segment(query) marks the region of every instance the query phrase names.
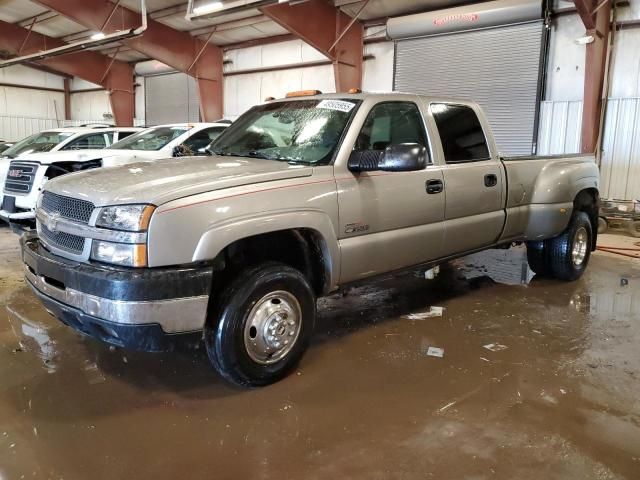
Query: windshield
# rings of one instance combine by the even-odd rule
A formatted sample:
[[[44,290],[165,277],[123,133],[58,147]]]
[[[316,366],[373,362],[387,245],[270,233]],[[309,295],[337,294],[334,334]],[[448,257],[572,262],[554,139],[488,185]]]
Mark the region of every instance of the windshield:
[[[189,127],[156,127],[148,129],[130,136],[108,147],[110,149],[132,150],[149,151],[156,151],[161,149],[178,137],[189,130]]]
[[[359,101],[355,100],[329,99],[313,99],[265,104],[252,108],[229,127],[210,147],[211,151],[217,155],[241,156],[315,165],[325,165],[330,163],[343,132]]]
[[[35,134],[20,141],[10,148],[3,152],[3,156],[14,158],[19,155],[38,152],[48,152],[65,140],[75,134],[72,132],[40,132],[42,133]]]

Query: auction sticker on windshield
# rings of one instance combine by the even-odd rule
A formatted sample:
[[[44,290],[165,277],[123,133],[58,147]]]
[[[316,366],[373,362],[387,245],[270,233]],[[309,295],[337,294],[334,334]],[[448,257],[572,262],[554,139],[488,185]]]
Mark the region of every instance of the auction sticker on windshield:
[[[347,113],[351,111],[355,106],[355,104],[351,102],[339,100],[322,100],[317,106],[316,108],[321,108],[339,111]]]

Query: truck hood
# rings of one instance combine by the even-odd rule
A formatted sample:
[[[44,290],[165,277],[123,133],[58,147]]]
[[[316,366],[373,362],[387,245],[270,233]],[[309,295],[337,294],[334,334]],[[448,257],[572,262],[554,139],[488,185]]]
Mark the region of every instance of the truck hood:
[[[293,165],[284,162],[247,158],[208,156],[164,159],[160,161],[137,162],[130,165],[103,168],[70,174],[55,178],[46,184],[45,190],[62,195],[91,201],[96,206],[142,203],[149,203],[159,205],[180,198],[206,192],[250,184],[310,176],[313,171],[312,167]]]

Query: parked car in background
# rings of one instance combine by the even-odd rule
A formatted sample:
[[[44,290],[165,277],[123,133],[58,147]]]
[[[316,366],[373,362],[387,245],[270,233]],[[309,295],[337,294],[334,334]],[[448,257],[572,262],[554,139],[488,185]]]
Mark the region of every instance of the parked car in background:
[[[0,155],[1,157],[2,153],[14,145],[14,143],[8,142],[0,141]]]
[[[128,137],[103,149],[63,148],[53,152],[43,153],[22,153],[19,159],[11,160],[6,176],[0,176],[4,197],[0,206],[0,219],[11,224],[19,229],[35,226],[35,211],[37,199],[41,189],[48,180],[70,173],[106,166],[120,165],[134,162],[200,154],[206,154],[206,148],[229,125],[226,123],[201,123],[197,124],[179,124],[159,126],[144,130],[138,129],[127,129]],[[113,129],[99,131],[104,135]],[[77,145],[77,141],[70,146]]]
[[[176,337],[203,339],[211,362],[224,378],[241,385],[264,385],[280,379],[296,365],[310,341],[316,317],[316,298],[370,277],[419,266],[430,269],[444,261],[489,248],[507,248],[515,242],[527,242],[529,264],[536,273],[566,281],[578,279],[586,269],[597,236],[599,172],[592,155],[563,155],[543,157],[500,157],[485,113],[475,103],[405,94],[352,94],[310,95],[300,92],[287,99],[256,106],[243,115],[210,147],[216,155],[88,171],[56,179],[46,184],[37,211],[37,231],[21,237],[26,279],[50,312],[80,332],[118,346],[151,351],[168,349]],[[155,141],[142,133],[123,142],[150,146]]]
[[[10,184],[9,193],[22,197],[28,196],[32,191],[21,185],[27,179],[35,180],[40,166],[47,165],[52,165],[52,171],[62,173],[80,162],[83,166],[87,166],[83,152],[107,147],[143,129],[133,127],[69,127],[47,130],[30,136],[18,142],[0,154],[0,211],[0,219],[8,221],[9,217],[1,211],[8,211],[18,214],[16,220],[20,219],[20,210],[15,210],[15,204],[10,195],[8,200],[7,209],[4,208],[5,185],[9,171],[13,173],[13,177],[18,183]],[[61,158],[65,158],[61,165],[56,165],[55,152],[59,152]],[[35,196],[32,202],[26,199],[27,203],[35,205]],[[9,168],[13,161],[15,168]],[[43,170],[42,177],[46,176]],[[24,158],[26,163],[21,163]]]

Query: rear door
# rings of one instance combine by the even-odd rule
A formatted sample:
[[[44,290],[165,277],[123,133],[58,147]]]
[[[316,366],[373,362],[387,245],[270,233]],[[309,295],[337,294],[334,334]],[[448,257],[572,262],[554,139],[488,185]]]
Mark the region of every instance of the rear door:
[[[445,190],[445,230],[444,237],[445,255],[451,255],[490,245],[497,241],[503,228],[505,219],[503,197],[505,190],[502,165],[496,153],[491,151],[485,130],[476,111],[470,105],[447,103],[430,103],[430,110],[440,137],[443,157],[445,164],[443,171]]]

